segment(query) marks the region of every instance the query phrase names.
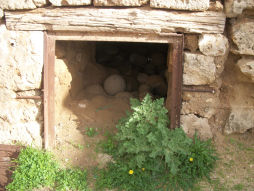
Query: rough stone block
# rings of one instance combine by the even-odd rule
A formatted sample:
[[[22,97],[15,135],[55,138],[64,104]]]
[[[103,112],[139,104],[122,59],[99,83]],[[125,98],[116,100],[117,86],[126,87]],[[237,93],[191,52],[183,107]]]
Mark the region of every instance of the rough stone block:
[[[0,7],[0,20],[4,15],[4,13],[2,9]]]
[[[0,25],[0,80],[0,87],[5,88],[16,91],[21,91],[35,89],[39,89],[41,85],[42,76],[43,56],[43,32],[37,31],[26,32],[8,31],[4,25]]]
[[[252,0],[225,0],[225,10],[226,16],[230,18],[235,17],[236,17],[241,14],[242,14],[243,10],[247,9],[251,9],[254,8],[254,1]]]
[[[254,58],[250,59],[252,58],[246,58],[245,57],[241,58],[239,61],[238,59],[237,65],[242,73],[248,77],[253,83],[254,81]]]
[[[212,138],[213,136],[210,125],[209,126],[208,120],[207,118],[203,118],[197,117],[197,116],[193,114],[188,114],[190,115],[181,115],[181,125],[183,128],[183,129],[187,135],[192,137],[195,133],[196,130],[201,139],[206,140]]]
[[[187,115],[188,114],[196,114],[199,116],[201,116],[209,119],[210,118],[214,115],[216,114],[216,108],[220,102],[219,97],[218,99],[218,94],[205,93],[195,92],[183,92],[183,99],[181,111],[181,114]]]
[[[21,142],[25,144],[29,144],[29,145],[33,144],[37,146],[41,146],[42,144],[41,130],[42,126],[42,113],[41,101],[27,100],[19,100],[15,99],[16,95],[17,94],[13,91],[5,88],[1,88],[0,91],[0,144],[12,144],[15,142]],[[19,94],[26,95],[35,94],[35,91],[27,91],[23,92]]]
[[[48,4],[47,0],[33,0],[35,5],[37,6],[35,7],[41,7],[47,4]]]
[[[233,107],[224,130],[224,131],[226,134],[237,133],[243,133],[247,131],[249,129],[254,128],[254,117],[253,119],[254,113],[254,109],[250,109],[235,107]]]
[[[93,3],[96,6],[141,6],[148,3],[148,0],[94,0]]]
[[[254,19],[250,19],[244,18],[246,19],[241,19],[232,24],[231,33],[231,37],[236,47],[232,47],[231,50],[234,53],[239,54],[254,55]]]
[[[87,5],[91,5],[91,0],[63,0],[65,1],[61,0],[49,0],[52,4],[54,6],[69,6],[67,5],[72,6],[76,6]]]
[[[224,8],[224,7],[221,1],[219,0],[215,0],[217,1],[210,2],[210,5],[208,11],[222,12]]]
[[[190,34],[185,34],[184,37],[184,48],[192,52],[196,52],[196,51],[198,48],[198,35]]]
[[[6,123],[0,120],[0,130],[1,144],[8,144],[21,143],[27,145],[33,145],[38,147],[42,147],[41,127],[41,126],[38,122],[34,121],[25,123],[17,124],[7,127]]]
[[[151,0],[150,2],[150,6],[156,8],[165,8],[170,9],[187,10],[200,11],[204,11],[208,9],[209,8],[209,4],[210,0]]]
[[[208,56],[221,56],[225,55],[228,51],[229,47],[228,38],[221,34],[202,34],[199,39],[199,50],[204,54]]]
[[[36,5],[35,5],[33,0],[25,0],[27,1],[21,0],[0,0],[0,8],[2,8],[4,10],[10,10],[27,9],[35,9],[36,7]]]
[[[215,81],[216,67],[214,61],[214,57],[202,55],[203,54],[191,53],[185,52],[184,55],[184,61],[183,84],[188,85],[204,85],[213,83]]]

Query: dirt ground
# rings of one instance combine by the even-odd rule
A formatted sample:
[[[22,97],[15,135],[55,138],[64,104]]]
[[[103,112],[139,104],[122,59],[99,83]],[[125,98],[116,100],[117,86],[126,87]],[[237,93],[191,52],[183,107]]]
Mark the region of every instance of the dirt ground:
[[[54,152],[58,157],[64,165],[79,166],[86,169],[92,167],[100,165],[107,161],[107,156],[102,154],[95,151],[97,143],[103,139],[104,139],[106,134],[116,132],[115,125],[119,119],[125,115],[125,111],[129,109],[129,105],[127,99],[119,97],[119,98],[112,97],[97,96],[90,100],[84,99],[80,101],[71,101],[68,103],[72,106],[72,111],[68,110],[62,110],[57,125],[57,131],[56,148]]]
[[[215,145],[220,158],[218,162],[214,171],[211,176],[211,183],[203,181],[193,190],[208,191],[231,191],[235,190],[250,191],[254,191],[254,134],[251,132],[247,132],[243,134],[238,134],[230,135],[226,136],[219,133],[216,134],[213,141]]]

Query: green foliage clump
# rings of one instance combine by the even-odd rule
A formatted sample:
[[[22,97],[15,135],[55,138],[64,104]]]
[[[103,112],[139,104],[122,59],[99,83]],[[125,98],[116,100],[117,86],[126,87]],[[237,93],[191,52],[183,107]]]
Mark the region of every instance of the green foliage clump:
[[[110,151],[115,161],[108,164],[107,168],[100,170],[97,175],[97,189],[102,190],[105,188],[122,190],[129,191],[134,190],[138,191],[169,190],[190,190],[199,179],[205,177],[209,178],[209,174],[213,168],[217,158],[213,147],[210,141],[201,141],[196,134],[193,140],[187,136],[181,128],[173,130],[168,129],[169,123],[167,112],[162,99],[153,100],[148,94],[141,103],[136,99],[131,99],[131,113],[127,113],[127,117],[120,120],[117,126],[118,132],[115,137],[116,145]]]
[[[98,133],[95,128],[93,128],[89,127],[91,128],[86,128],[86,133],[85,134],[89,137],[93,137],[97,135]]]
[[[9,184],[6,188],[7,190],[11,191],[18,190],[22,191],[23,190],[32,190],[33,188],[37,188],[42,185],[47,187],[51,187],[54,184],[57,171],[58,171],[58,164],[54,161],[52,156],[48,153],[31,147],[27,147],[27,148],[21,150],[20,154],[17,160],[15,161],[18,165],[14,172],[12,176],[13,182]]]
[[[87,187],[86,176],[86,171],[82,170],[77,168],[78,169],[66,169],[60,170],[56,177],[56,183],[55,190],[58,191],[73,190],[84,191],[88,191]]]
[[[59,164],[54,160],[52,155],[48,152],[30,147],[22,149],[20,153],[18,158],[13,162],[17,163],[17,166],[13,173],[12,178],[12,182],[5,187],[9,191],[27,191],[31,190],[35,188],[45,187],[56,190],[61,191],[73,189],[74,190],[80,190],[84,191],[88,190],[86,183],[86,172],[79,169],[61,169]]]

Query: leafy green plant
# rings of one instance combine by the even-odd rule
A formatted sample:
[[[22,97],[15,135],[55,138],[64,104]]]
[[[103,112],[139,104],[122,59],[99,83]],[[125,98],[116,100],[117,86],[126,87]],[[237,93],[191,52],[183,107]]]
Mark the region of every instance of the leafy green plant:
[[[89,127],[91,128],[86,128],[86,133],[85,134],[90,137],[93,137],[97,135],[98,133],[96,130],[96,129]]]
[[[34,188],[47,187],[51,189],[62,191],[71,189],[84,191],[88,190],[86,183],[86,172],[82,170],[78,169],[60,169],[60,165],[55,161],[52,155],[48,152],[30,147],[22,149],[17,160],[13,161],[17,164],[17,166],[13,173],[12,178],[12,182],[5,187],[9,191],[28,191],[34,189]]]
[[[198,180],[203,177],[209,178],[209,174],[213,168],[217,158],[213,147],[210,141],[201,141],[196,134],[193,140],[187,136],[181,128],[173,130],[168,129],[169,122],[166,108],[164,106],[164,99],[153,100],[148,94],[141,103],[136,99],[131,99],[131,106],[132,112],[127,113],[127,117],[120,120],[117,126],[118,132],[115,137],[115,149],[110,149],[114,162],[110,163],[106,169],[99,170],[97,174],[97,186],[98,190],[103,190],[103,188],[116,188],[120,190],[141,190],[145,191],[154,190],[187,190],[193,187]]]
[[[86,191],[88,190],[87,187],[86,176],[87,174],[85,173],[87,172],[82,170],[77,168],[78,169],[66,169],[60,170],[56,178],[56,186],[55,190],[57,191],[72,190]]]
[[[33,188],[37,188],[41,186],[45,186],[50,187],[54,184],[56,175],[59,167],[57,163],[54,161],[52,156],[48,153],[31,147],[27,147],[27,148],[22,149],[17,160],[13,161],[17,163],[17,167],[12,176],[13,181],[6,188],[7,190],[12,191],[21,190],[19,191],[32,190]]]
[[[106,139],[99,142],[96,148],[97,153],[98,152],[102,152],[112,155],[115,153],[116,146],[115,142],[116,143],[115,137],[112,135],[114,134],[108,133],[105,135]]]

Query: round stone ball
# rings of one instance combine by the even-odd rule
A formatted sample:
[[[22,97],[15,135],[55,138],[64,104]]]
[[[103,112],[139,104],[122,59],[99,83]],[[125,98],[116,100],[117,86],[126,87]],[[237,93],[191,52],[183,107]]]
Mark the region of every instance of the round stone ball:
[[[115,74],[113,74],[106,78],[106,80],[104,82],[104,88],[107,94],[112,95],[114,95],[120,92],[125,91],[126,87],[126,83],[124,79],[121,75]]]

